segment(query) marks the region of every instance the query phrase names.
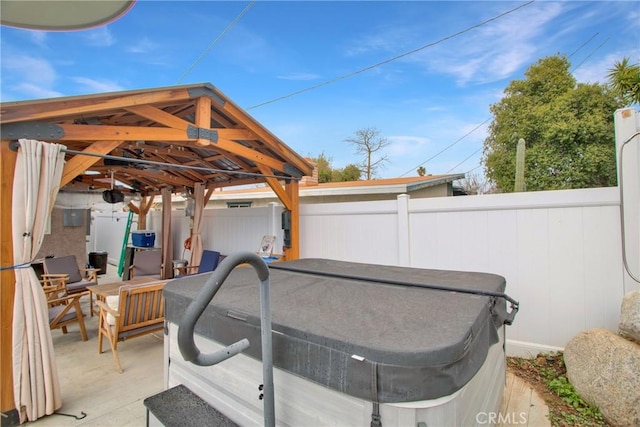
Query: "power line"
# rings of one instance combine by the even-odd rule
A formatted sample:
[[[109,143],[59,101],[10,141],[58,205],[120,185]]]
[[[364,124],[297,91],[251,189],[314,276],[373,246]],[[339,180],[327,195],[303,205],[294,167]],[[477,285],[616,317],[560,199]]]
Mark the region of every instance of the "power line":
[[[465,175],[483,166],[481,165],[479,165],[465,172]]]
[[[178,80],[177,83],[181,83],[184,79],[199,63],[226,34],[246,13],[253,5],[257,0],[252,0],[241,12],[224,30],[209,46],[194,62],[185,72]]]
[[[422,166],[431,160],[435,158],[447,150],[455,145],[466,137],[474,132],[491,119],[491,116],[470,131],[449,145],[431,157],[420,164],[399,176],[402,177],[412,172],[418,168],[418,167]]]
[[[494,17],[433,42],[429,43],[418,48],[364,68],[326,81],[270,100],[265,102],[248,107],[246,110],[254,109],[310,91],[330,84],[342,80],[346,79],[402,58],[413,54],[423,50],[437,45],[471,31],[501,18],[535,2],[535,0],[531,0],[510,10],[502,13]]]
[[[596,32],[593,36],[586,41],[570,54],[569,53],[568,58],[570,58],[579,51],[599,34],[599,32]]]
[[[464,163],[480,151],[483,147],[481,146],[480,148],[475,151],[470,155],[463,160],[452,168],[445,173],[449,173],[456,169],[459,166]]]
[[[588,56],[584,58],[582,62],[581,62],[573,68],[572,73],[574,72],[582,65],[597,51],[603,46],[610,40],[610,37],[606,37],[608,38],[606,39],[591,52]]]

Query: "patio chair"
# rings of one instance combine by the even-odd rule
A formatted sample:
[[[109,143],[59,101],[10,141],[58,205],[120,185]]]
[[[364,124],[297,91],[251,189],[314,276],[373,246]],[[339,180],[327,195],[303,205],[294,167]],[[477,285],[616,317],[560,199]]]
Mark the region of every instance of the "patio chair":
[[[139,250],[134,252],[133,262],[131,266],[129,266],[129,279],[142,276],[155,276],[160,280],[162,268],[162,252],[159,250]]]
[[[176,267],[176,273],[180,273],[175,275],[176,278],[182,277],[190,275],[197,274],[214,271],[217,267],[220,261],[221,256],[220,252],[216,251],[207,250],[203,250],[201,260],[199,265]],[[189,270],[195,271],[189,274]]]
[[[44,274],[42,274],[42,279],[45,285],[54,285],[61,282],[65,285],[67,294],[73,294],[86,291],[88,286],[94,285],[98,284],[97,277],[97,273],[100,269],[93,268],[87,269],[83,268],[79,268],[75,255],[50,258],[44,258]]]
[[[74,294],[68,294],[65,285],[63,281],[59,281],[53,285],[44,285],[43,289],[47,298],[49,322],[51,330],[60,328],[66,335],[68,325],[74,323],[78,323],[83,342],[88,340],[84,321],[84,317],[78,300],[88,292],[78,292]]]
[[[98,343],[98,353],[102,353],[102,346],[104,336],[110,344],[117,372],[123,372],[121,367],[117,350],[118,342],[162,330],[164,326],[164,302],[163,293],[164,283],[157,283],[133,285],[120,287],[118,295],[108,296],[105,301],[95,301],[99,308]]]

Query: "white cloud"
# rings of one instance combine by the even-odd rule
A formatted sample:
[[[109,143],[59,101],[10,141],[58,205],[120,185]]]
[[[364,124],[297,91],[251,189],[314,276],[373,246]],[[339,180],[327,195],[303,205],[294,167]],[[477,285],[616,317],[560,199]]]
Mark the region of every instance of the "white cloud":
[[[431,143],[430,139],[428,138],[417,136],[389,136],[387,138],[390,143],[386,150],[389,155],[393,157],[398,156],[402,156],[407,154],[414,153],[422,149]]]
[[[21,83],[13,88],[16,91],[22,94],[27,95],[26,98],[51,98],[63,96],[61,93],[52,89],[38,85],[34,83],[29,83],[25,82]]]
[[[2,67],[5,71],[3,78],[8,79],[7,72],[12,76],[17,76],[26,86],[36,85],[47,90],[52,86],[57,79],[57,75],[55,70],[49,62],[43,59],[25,55],[9,55],[3,57],[2,63]]]
[[[321,76],[317,74],[313,73],[297,73],[293,72],[295,73],[290,73],[286,75],[281,75],[277,76],[278,79],[289,80],[307,81],[314,80],[321,78]]]
[[[546,26],[563,12],[564,5],[560,3],[542,3],[534,4],[480,28],[455,41],[439,48],[435,55],[420,55],[419,57],[428,67],[442,73],[454,75],[458,84],[463,86],[469,83],[487,83],[508,77],[522,66],[531,62],[537,55],[539,44],[538,38],[545,33]]]
[[[550,24],[563,13],[568,6],[560,2],[536,3],[467,32],[409,55],[398,60],[420,65],[429,71],[453,76],[459,86],[464,86],[470,83],[487,83],[496,81],[510,76],[524,65],[529,64],[537,56],[542,43],[539,37],[548,36]],[[396,25],[382,29],[375,29],[376,35],[359,40],[347,49],[347,55],[361,55],[369,52],[380,51],[389,53],[389,58],[421,47],[414,41],[422,39],[422,46],[439,41],[428,35],[429,27],[402,26]],[[445,30],[439,38],[455,33],[506,11],[505,3],[498,2],[489,10],[486,2],[479,5],[475,11],[467,9],[466,13],[469,18],[462,22],[462,16],[457,22],[452,24],[448,34]]]
[[[108,92],[121,91],[126,89],[112,81],[103,79],[101,80],[91,78],[83,77],[73,77],[72,80],[84,88],[84,89],[79,92],[94,93],[103,93]]]
[[[127,51],[131,53],[147,53],[152,51],[156,49],[159,44],[152,42],[149,38],[145,37],[127,48]]]
[[[92,46],[101,47],[107,47],[112,46],[115,42],[115,40],[107,26],[104,26],[88,31],[83,34],[88,45]]]
[[[373,52],[378,52],[380,51],[394,53],[400,53],[404,50],[409,50],[409,46],[417,39],[421,37],[419,29],[410,27],[400,27],[394,25],[375,29],[375,34],[369,35],[356,39],[347,46],[345,52],[345,56],[350,57],[355,56],[359,56]]]
[[[33,43],[41,47],[46,47],[47,35],[47,33],[43,31],[31,31],[30,30],[29,35]]]
[[[618,54],[610,54],[602,58],[598,62],[589,61],[582,64],[578,63],[574,65],[575,69],[573,74],[577,81],[581,83],[605,83],[608,81],[607,76],[609,69],[613,68],[615,62],[619,61],[624,57],[624,53]]]

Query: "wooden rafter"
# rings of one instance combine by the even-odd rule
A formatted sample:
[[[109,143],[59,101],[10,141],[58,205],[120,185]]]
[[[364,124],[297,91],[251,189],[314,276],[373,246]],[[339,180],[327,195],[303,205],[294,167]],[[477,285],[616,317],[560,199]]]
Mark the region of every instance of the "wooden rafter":
[[[144,117],[154,122],[159,123],[165,126],[177,129],[186,130],[191,123],[187,121],[153,106],[147,105],[137,105],[124,108],[128,111],[139,116]]]
[[[65,163],[60,185],[62,187],[69,183],[74,179],[100,160],[100,157],[88,156],[75,156]],[[100,141],[92,144],[84,150],[85,153],[100,154],[102,155],[107,154],[120,145],[123,141]]]
[[[278,180],[274,178],[265,178],[268,184],[283,204],[286,209],[291,209],[291,197],[287,194]],[[261,173],[265,175],[271,174],[271,171],[264,167],[259,165],[258,167]]]
[[[259,126],[254,121],[248,120],[246,123],[247,128],[256,134],[261,139],[270,143],[276,152],[281,154],[290,150],[285,146],[276,138],[265,129]],[[248,115],[232,103],[226,103],[222,108],[238,121],[244,122]],[[291,158],[292,165],[303,171],[310,166],[301,158]]]

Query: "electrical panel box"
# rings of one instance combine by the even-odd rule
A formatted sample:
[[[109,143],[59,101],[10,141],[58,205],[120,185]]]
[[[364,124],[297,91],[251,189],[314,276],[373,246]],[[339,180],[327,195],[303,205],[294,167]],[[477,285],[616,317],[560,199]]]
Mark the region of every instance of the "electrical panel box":
[[[84,225],[86,216],[86,209],[64,209],[63,214],[63,227],[79,227]]]
[[[287,249],[291,247],[291,211],[287,210],[284,210],[281,215],[282,228],[284,232],[283,241],[284,239],[284,245]]]

